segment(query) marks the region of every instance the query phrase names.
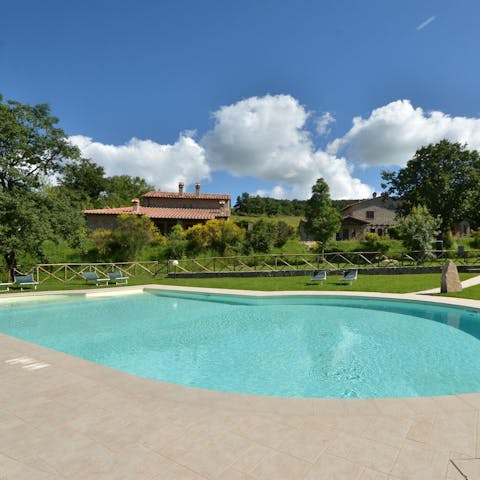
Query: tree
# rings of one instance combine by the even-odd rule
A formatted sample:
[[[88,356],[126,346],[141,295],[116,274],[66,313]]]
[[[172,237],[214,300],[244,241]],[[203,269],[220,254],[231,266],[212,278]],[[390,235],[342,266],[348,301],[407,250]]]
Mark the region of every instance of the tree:
[[[167,243],[166,256],[170,259],[178,259],[183,257],[185,253],[187,245],[187,241],[185,238],[185,233],[183,227],[179,224],[174,225],[167,238]]]
[[[105,259],[116,261],[132,261],[137,260],[140,252],[144,247],[165,241],[163,237],[158,231],[150,218],[140,215],[124,214],[118,216],[114,230],[96,230],[90,234],[90,238],[94,243],[99,254]]]
[[[440,219],[434,218],[430,213],[426,207],[422,205],[418,205],[413,207],[411,211],[408,215],[400,217],[398,221],[397,226],[399,236],[406,248],[412,251],[428,252],[431,248],[432,242],[439,232],[440,223]]]
[[[50,108],[46,103],[32,106],[13,101],[3,102],[3,98],[0,94],[0,190],[4,193],[39,187],[42,178],[59,172],[67,160],[80,158],[80,151],[68,142],[65,132],[56,126],[59,120],[50,115]]]
[[[283,221],[284,220],[279,220],[276,225],[276,237],[274,241],[274,246],[278,248],[283,247],[288,240],[293,237],[295,233],[295,228]]]
[[[133,177],[126,175],[117,175],[115,176],[107,177],[105,183],[105,195],[101,202],[106,206],[115,207],[129,205],[132,199],[138,198],[149,191],[154,190],[154,187],[148,184],[145,179],[137,176]]]
[[[143,248],[150,245],[164,241],[163,237],[158,231],[151,219],[145,216],[128,214],[118,215],[115,228],[112,232],[110,247],[113,259],[117,261],[130,261],[137,260],[138,255]]]
[[[276,227],[274,223],[263,219],[261,219],[254,223],[250,231],[248,232],[247,237],[249,245],[257,252],[268,253],[275,241],[277,234]]]
[[[75,163],[71,163],[65,166],[63,170],[63,177],[59,184],[66,189],[79,204],[80,208],[85,208],[97,206],[100,195],[105,191],[107,184],[104,168],[96,164],[92,161],[88,159],[80,159],[80,161]]]
[[[402,202],[400,213],[405,215],[412,211],[416,205],[424,205],[432,215],[441,219],[441,230],[444,234],[453,229],[462,220],[469,218],[479,220],[480,216],[478,207],[480,198],[480,156],[478,151],[468,151],[464,145],[443,140],[436,144],[431,144],[418,150],[405,168],[401,169],[397,172],[382,172],[383,183],[382,188],[387,189],[388,194],[401,198]]]
[[[330,197],[328,185],[323,178],[319,178],[312,188],[312,197],[306,202],[305,211],[306,222],[305,223],[305,229],[319,244],[323,253],[326,246],[335,233],[339,231],[341,223],[341,216],[337,209],[333,207]]]
[[[232,221],[226,220],[212,219],[207,221],[204,225],[198,224],[188,229],[185,233],[186,240],[187,238],[189,250],[195,253],[199,253],[206,250],[212,250],[221,256],[234,251],[244,238],[244,231]]]
[[[8,269],[10,279],[17,266],[17,254],[21,252],[31,255],[40,255],[43,240],[55,237],[56,231],[51,221],[55,213],[47,208],[45,192],[42,188],[45,179],[61,172],[68,161],[77,161],[80,157],[80,151],[68,142],[65,132],[57,127],[58,119],[51,115],[49,106],[45,104],[32,106],[13,101],[5,101],[0,97],[0,250]]]

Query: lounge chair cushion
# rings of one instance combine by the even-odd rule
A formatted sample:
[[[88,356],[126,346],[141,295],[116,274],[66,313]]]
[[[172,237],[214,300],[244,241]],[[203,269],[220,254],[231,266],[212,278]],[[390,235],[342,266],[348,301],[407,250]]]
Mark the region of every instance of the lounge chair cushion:
[[[93,271],[89,271],[91,272],[82,272],[82,276],[85,280],[87,284],[90,281],[95,281],[96,286],[99,286],[99,282],[105,282],[104,285],[107,285],[109,278],[107,277],[102,277],[98,276],[97,272]]]
[[[34,280],[33,275],[34,274],[27,274],[25,275],[14,275],[14,282],[16,286],[20,286],[20,290],[23,291],[23,287],[26,286],[33,286],[35,290],[36,290],[38,283],[38,282]]]
[[[320,282],[326,281],[327,274],[326,270],[322,270],[318,271],[315,271],[311,279],[311,282],[321,281]]]
[[[128,279],[129,277],[125,275],[122,271],[114,271],[108,273],[109,281],[109,282],[114,280],[116,285],[123,284],[128,284]]]

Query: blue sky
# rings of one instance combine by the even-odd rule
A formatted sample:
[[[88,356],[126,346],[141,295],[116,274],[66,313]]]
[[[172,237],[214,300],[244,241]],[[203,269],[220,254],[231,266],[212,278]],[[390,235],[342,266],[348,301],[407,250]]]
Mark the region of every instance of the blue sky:
[[[328,181],[333,198],[361,198],[380,188],[380,170],[402,168],[418,147],[444,138],[468,143],[471,148],[480,148],[480,64],[478,60],[480,4],[477,0],[385,1],[358,0],[232,1],[56,1],[19,0],[3,3],[0,21],[0,92],[4,97],[30,103],[48,103],[66,131],[86,155],[105,167],[108,174],[142,175],[159,189],[175,189],[179,180],[186,181],[189,190],[199,180],[203,191],[229,193],[235,198],[244,191],[289,198],[307,198],[311,186],[320,175]]]

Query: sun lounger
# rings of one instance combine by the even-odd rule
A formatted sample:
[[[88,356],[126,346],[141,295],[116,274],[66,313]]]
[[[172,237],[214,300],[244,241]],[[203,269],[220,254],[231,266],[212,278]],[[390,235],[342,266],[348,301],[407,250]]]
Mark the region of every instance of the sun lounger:
[[[13,285],[13,283],[9,282],[0,282],[0,292],[7,292],[9,291],[9,287]]]
[[[117,271],[109,272],[108,275],[109,279],[109,283],[114,281],[116,285],[127,285],[128,283],[128,279],[129,277],[125,275],[122,271],[118,270]]]
[[[38,282],[34,280],[33,275],[34,274],[28,274],[24,275],[14,275],[14,282],[15,286],[19,287],[22,292],[24,287],[34,287],[34,290],[38,289],[37,288]]]
[[[311,283],[320,282],[321,286],[325,280],[326,282],[327,272],[326,270],[318,270],[320,271],[315,271],[311,279]]]
[[[100,277],[96,271],[90,271],[88,272],[82,272],[82,276],[87,284],[94,281],[96,286],[100,286],[103,281],[103,285],[107,287],[109,279],[108,277]]]
[[[342,282],[348,283],[352,286],[352,282],[357,279],[358,275],[358,270],[354,269],[352,270],[348,270],[344,271],[343,275],[341,279]]]

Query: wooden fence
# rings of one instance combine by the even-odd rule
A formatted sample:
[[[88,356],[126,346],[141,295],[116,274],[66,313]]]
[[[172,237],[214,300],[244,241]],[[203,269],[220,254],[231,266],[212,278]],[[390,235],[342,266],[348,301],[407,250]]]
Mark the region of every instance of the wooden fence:
[[[153,276],[167,273],[167,266],[166,262],[161,263],[157,261],[148,261],[144,262],[116,262],[94,263],[70,263],[42,264],[19,266],[18,271],[19,274],[33,274],[39,283],[43,283],[50,280],[54,280],[63,283],[68,283],[79,279],[83,280],[82,273],[89,271],[95,271],[101,276],[107,276],[108,272],[120,270],[130,277],[134,277],[140,275],[149,275]]]
[[[192,273],[264,272],[281,271],[308,271],[324,269],[329,270],[335,270],[353,268],[382,268],[423,266],[434,267],[442,266],[447,258],[451,258],[459,266],[464,265],[480,269],[480,250],[471,250],[462,252],[437,250],[429,252],[390,252],[386,254],[379,252],[328,252],[323,255],[319,254],[269,254],[244,256],[212,257],[171,260],[163,262],[154,261],[140,262],[69,263],[41,264],[19,267],[19,273],[23,274],[32,273],[38,282],[43,283],[50,280],[67,283],[83,278],[82,273],[88,271],[95,271],[102,276],[106,276],[109,271],[120,270],[130,277],[143,276],[154,276],[171,274]]]
[[[330,252],[323,254],[273,254],[242,256],[218,257],[208,257],[204,258],[169,260],[168,265],[168,274],[195,273],[215,273],[269,271],[288,271],[317,270],[322,269],[333,270],[353,268],[383,268],[417,266],[442,266],[448,257],[453,259],[457,265],[480,266],[480,250],[473,250],[464,252],[435,250],[428,252],[392,252],[387,255],[380,252]]]

